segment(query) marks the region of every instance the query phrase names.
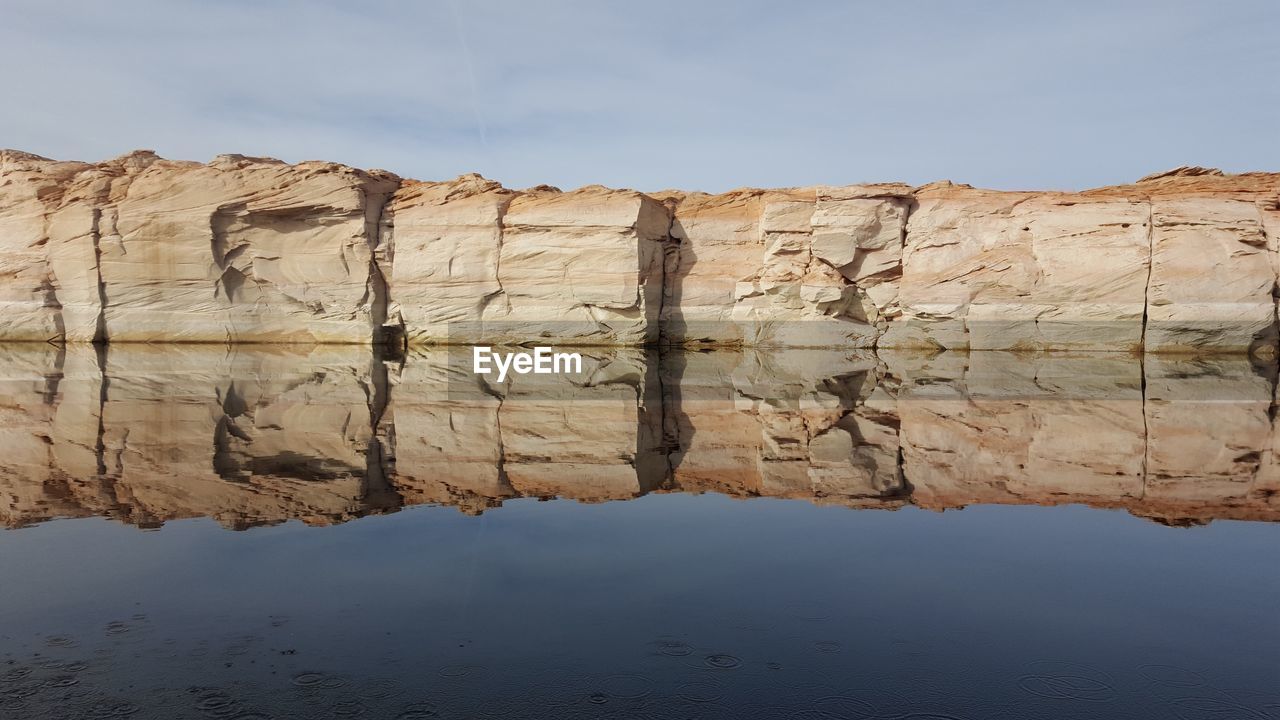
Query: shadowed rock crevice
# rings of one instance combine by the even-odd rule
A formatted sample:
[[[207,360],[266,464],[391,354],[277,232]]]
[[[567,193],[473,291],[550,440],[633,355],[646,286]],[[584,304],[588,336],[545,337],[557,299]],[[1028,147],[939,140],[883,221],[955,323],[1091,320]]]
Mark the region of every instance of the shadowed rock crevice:
[[[1152,213],[1149,209],[1146,223],[1147,237],[1147,276],[1144,284],[1141,335],[1141,346],[1144,350],[1147,346],[1147,334],[1150,321],[1150,306],[1152,271],[1152,260],[1154,253],[1154,218]]]
[[[369,304],[371,324],[371,344],[402,350],[405,339],[403,318],[389,318],[389,291],[384,267],[390,267],[394,257],[394,229],[388,218],[388,208],[401,182],[398,177],[388,176],[384,182],[375,187],[363,189],[366,220],[365,234],[369,248],[369,274],[368,287],[363,302]]]
[[[502,285],[502,271],[501,262],[505,229],[505,216],[510,203],[514,196],[510,195],[503,198],[496,206],[496,213],[497,231],[495,241],[497,251],[493,267],[496,289],[483,295],[480,299],[476,311],[476,316],[483,322],[484,318],[511,312],[506,292]],[[453,266],[451,261],[449,266],[451,271]]]
[[[96,283],[98,298],[98,311],[92,341],[96,344],[101,344],[108,341],[108,337],[105,318],[105,309],[107,302],[105,284],[102,279],[101,268],[101,224],[104,216],[100,209],[93,210],[92,233],[94,260],[94,272],[96,276]]]

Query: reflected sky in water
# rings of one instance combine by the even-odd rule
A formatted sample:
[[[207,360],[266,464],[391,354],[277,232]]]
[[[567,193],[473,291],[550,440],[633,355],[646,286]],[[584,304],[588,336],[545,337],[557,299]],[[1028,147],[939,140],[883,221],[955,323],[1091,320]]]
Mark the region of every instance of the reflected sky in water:
[[[1263,718],[1280,716],[1280,587],[1271,460],[1274,373],[1239,359],[1147,361],[1110,357],[937,356],[930,358],[730,353],[665,356],[607,352],[593,359],[594,382],[481,386],[429,353],[378,363],[347,350],[252,353],[190,348],[155,353],[113,350],[103,354],[9,355],[0,384],[5,420],[0,479],[12,530],[0,531],[0,710],[4,717],[261,717],[1017,718]]]
[[[339,717],[358,709],[375,718],[428,707],[440,717],[615,717],[760,717],[841,705],[847,717],[901,717],[910,711],[968,717],[1205,717],[1204,708],[1274,710],[1280,634],[1274,617],[1280,577],[1274,570],[1275,524],[1224,522],[1190,530],[1164,527],[1119,513],[1076,507],[978,507],[959,512],[860,513],[788,500],[737,501],[719,496],[664,495],[601,505],[521,500],[476,519],[442,508],[424,508],[318,530],[295,523],[231,534],[207,520],[180,521],[151,534],[99,520],[57,522],[4,536],[0,568],[10,579],[2,607],[4,661],[12,675],[1,691],[13,718],[132,703],[143,717],[216,717],[222,703],[276,717]]]

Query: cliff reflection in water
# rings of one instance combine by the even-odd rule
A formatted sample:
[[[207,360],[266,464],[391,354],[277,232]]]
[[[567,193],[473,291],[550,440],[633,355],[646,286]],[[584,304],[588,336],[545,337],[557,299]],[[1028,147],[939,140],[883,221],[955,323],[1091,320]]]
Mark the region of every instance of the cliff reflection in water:
[[[291,520],[326,525],[424,503],[445,504],[476,514],[515,497],[561,497],[590,502],[626,499],[657,492],[714,492],[745,497],[784,497],[859,508],[893,509],[909,504],[940,510],[978,503],[1033,504],[1081,503],[1126,511],[1169,524],[1198,524],[1217,519],[1280,520],[1280,458],[1275,457],[1275,368],[1251,364],[1247,357],[1132,357],[1124,355],[882,354],[800,350],[679,352],[584,348],[581,376],[524,375],[498,385],[472,375],[465,349],[417,351],[402,359],[382,360],[357,347],[71,346],[22,345],[0,347],[0,519],[11,528],[62,517],[109,516],[147,528],[178,518],[207,516],[236,529]]]

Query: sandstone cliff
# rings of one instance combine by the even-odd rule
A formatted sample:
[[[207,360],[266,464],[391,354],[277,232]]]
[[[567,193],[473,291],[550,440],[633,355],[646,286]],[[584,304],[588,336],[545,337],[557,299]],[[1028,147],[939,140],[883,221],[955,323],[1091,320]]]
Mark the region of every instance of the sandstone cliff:
[[[449,182],[419,182],[330,163],[222,156],[208,164],[168,161],[142,150],[104,163],[58,162],[14,151],[0,152],[0,340],[392,343],[554,342],[587,345],[674,343],[752,346],[1136,351],[1274,351],[1277,340],[1276,292],[1280,261],[1280,174],[1229,175],[1187,167],[1127,185],[1080,192],[997,192],[948,183],[744,190],[716,195],[672,191],[647,194],[592,186],[565,192],[547,186],[517,191],[472,174]]]

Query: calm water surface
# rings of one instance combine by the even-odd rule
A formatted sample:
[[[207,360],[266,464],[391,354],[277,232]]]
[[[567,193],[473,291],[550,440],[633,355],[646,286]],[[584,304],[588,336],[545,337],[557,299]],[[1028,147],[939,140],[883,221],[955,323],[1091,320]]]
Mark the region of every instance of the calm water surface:
[[[1127,358],[884,357],[713,353],[658,357],[614,351],[593,358],[593,380],[483,387],[436,355],[373,363],[354,350],[255,352],[188,348],[97,352],[14,349],[0,355],[0,500],[0,696],[0,718],[266,718],[1280,718],[1280,507],[1273,468],[1274,371],[1238,359],[1140,363]]]

